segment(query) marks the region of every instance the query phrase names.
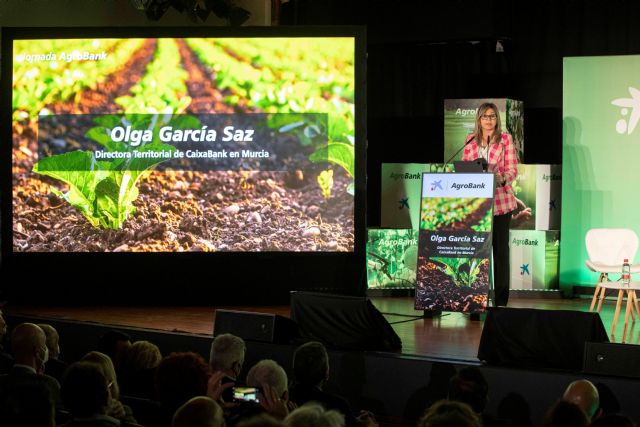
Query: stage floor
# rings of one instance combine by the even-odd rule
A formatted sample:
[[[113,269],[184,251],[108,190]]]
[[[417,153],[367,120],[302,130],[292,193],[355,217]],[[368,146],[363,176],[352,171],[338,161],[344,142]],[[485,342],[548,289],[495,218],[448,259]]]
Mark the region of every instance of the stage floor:
[[[425,357],[431,359],[462,363],[478,363],[477,352],[484,320],[472,320],[468,314],[444,312],[441,316],[433,318],[413,318],[423,313],[413,308],[413,297],[369,297],[374,305],[383,313],[403,342],[402,355]],[[166,306],[150,307],[34,307],[6,305],[2,310],[8,315],[30,316],[60,320],[88,322],[103,325],[120,326],[212,336],[215,309],[223,309],[276,314],[289,317],[289,306],[250,307],[245,306],[195,307],[170,307]],[[590,299],[540,299],[512,298],[508,306],[516,308],[531,308],[549,310],[564,310],[589,311]],[[604,301],[600,315],[612,342],[621,342],[624,320],[624,309],[620,314],[615,336],[611,337],[611,329],[615,308],[615,299]],[[632,344],[640,344],[640,319],[637,326],[630,318],[626,342]]]

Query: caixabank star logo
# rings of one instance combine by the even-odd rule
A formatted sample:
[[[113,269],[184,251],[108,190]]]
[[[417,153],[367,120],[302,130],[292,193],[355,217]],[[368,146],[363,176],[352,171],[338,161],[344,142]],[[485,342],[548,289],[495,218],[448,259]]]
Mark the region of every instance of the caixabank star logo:
[[[442,182],[442,180],[435,180],[430,183],[430,190],[431,192],[435,192],[439,190],[444,190]]]
[[[640,90],[633,87],[629,87],[628,90],[631,97],[629,98],[622,98],[614,99],[611,103],[621,108],[620,112],[623,117],[616,122],[616,129],[617,133],[630,135],[635,129],[640,119]]]

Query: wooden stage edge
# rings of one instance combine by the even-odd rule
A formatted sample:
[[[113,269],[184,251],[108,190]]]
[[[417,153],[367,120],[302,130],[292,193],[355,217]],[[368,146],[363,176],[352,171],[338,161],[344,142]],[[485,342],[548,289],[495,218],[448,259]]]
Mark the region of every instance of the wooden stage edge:
[[[211,337],[213,331],[214,313],[218,309],[274,314],[289,317],[289,306],[249,306],[189,307],[150,306],[122,307],[45,307],[13,306],[9,305],[2,307],[6,316],[30,317],[71,322],[84,322],[103,326],[146,329],[161,332],[192,334]],[[419,318],[422,312],[414,309],[412,297],[382,297],[369,297],[375,307],[381,312],[402,340],[403,347],[401,352],[402,356],[427,358],[431,360],[470,364],[478,364],[477,352],[484,320],[472,320],[469,314],[445,312],[440,316],[432,318]],[[552,298],[512,298],[508,306],[516,308],[531,308],[545,310],[570,310],[588,312],[591,299],[583,298],[568,299]],[[612,336],[611,329],[614,314],[615,300],[605,300],[600,314],[603,324],[612,342],[617,342],[616,335]],[[637,325],[630,322],[627,344],[640,344],[640,320]],[[622,337],[623,312],[616,331]]]

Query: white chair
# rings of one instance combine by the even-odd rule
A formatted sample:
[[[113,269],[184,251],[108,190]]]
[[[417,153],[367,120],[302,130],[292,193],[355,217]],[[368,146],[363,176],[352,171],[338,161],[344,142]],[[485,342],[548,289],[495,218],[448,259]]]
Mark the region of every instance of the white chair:
[[[620,281],[609,281],[609,274],[620,274],[624,259],[628,259],[631,264],[631,273],[640,273],[640,263],[633,263],[638,247],[638,237],[634,230],[621,228],[595,228],[589,230],[584,238],[589,259],[584,262],[590,270],[600,274],[590,307],[592,312],[598,300],[597,312],[600,312],[606,289],[618,289],[618,299],[611,332],[614,336],[621,304],[624,294],[634,302],[636,311],[640,314],[640,312],[634,290],[625,288]],[[625,318],[625,336],[629,312]],[[631,315],[635,322],[635,315],[631,309]]]

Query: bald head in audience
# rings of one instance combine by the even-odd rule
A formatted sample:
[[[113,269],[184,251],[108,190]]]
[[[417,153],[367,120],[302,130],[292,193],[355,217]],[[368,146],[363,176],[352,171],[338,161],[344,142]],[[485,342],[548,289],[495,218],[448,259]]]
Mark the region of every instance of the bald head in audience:
[[[562,398],[566,401],[577,405],[587,416],[591,420],[597,417],[599,410],[599,396],[597,388],[588,380],[582,379],[573,382],[569,384],[564,393]]]
[[[41,328],[35,324],[31,323],[22,323],[15,328],[11,337],[11,346],[14,359],[16,364],[29,366],[33,368],[38,372],[43,372],[45,364],[48,358],[48,349],[46,343],[46,338],[45,334]]]

